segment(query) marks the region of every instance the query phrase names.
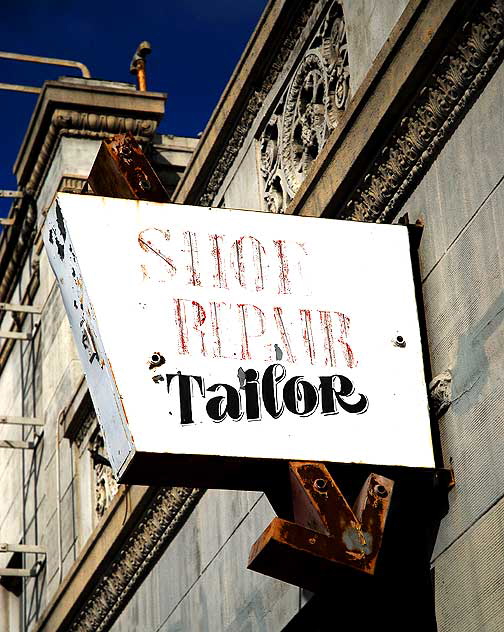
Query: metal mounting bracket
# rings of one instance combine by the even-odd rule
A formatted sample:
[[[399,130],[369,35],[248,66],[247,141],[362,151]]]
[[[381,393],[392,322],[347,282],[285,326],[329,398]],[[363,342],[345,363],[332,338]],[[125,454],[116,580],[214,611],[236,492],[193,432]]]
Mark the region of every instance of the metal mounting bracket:
[[[6,311],[24,313],[41,314],[42,310],[42,307],[37,305],[13,304],[8,303],[4,302],[0,302],[0,311]]]
[[[88,184],[95,195],[161,202],[169,202],[169,197],[161,182],[143,152],[141,147],[132,134],[129,132],[125,134],[119,134],[108,139],[103,140],[88,178]]]
[[[0,577],[36,577],[41,571],[45,564],[46,551],[44,547],[38,545],[24,544],[14,544],[0,543],[0,553],[18,553],[40,555],[44,556],[44,559],[37,559],[31,568],[0,568]]]
[[[0,415],[0,425],[6,424],[28,426],[44,426],[44,420],[40,417],[11,416],[5,415]]]
[[[34,339],[40,325],[40,322],[35,323],[31,332],[26,332],[11,330],[0,330],[0,339],[10,339],[15,340],[30,341]]]
[[[352,509],[324,464],[312,462],[291,462],[289,466],[294,518],[293,522],[276,517],[252,547],[247,568],[316,592],[327,584],[327,579],[344,571],[373,575],[380,549],[394,484],[392,480],[373,473],[369,475],[360,492]]]

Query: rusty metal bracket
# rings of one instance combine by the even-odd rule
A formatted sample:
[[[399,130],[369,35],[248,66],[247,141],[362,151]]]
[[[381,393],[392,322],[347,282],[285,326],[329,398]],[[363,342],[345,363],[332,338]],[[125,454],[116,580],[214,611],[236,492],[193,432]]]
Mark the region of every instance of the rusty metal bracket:
[[[87,181],[94,194],[125,199],[145,200],[155,202],[169,202],[169,197],[161,182],[143,152],[141,147],[129,131],[127,134],[119,134],[108,139],[103,140]]]
[[[252,547],[247,568],[316,592],[327,585],[328,579],[343,572],[373,574],[380,549],[394,484],[392,480],[373,473],[369,475],[360,492],[352,509],[325,466],[321,463],[307,462],[291,462],[289,466],[294,522],[276,517]]]

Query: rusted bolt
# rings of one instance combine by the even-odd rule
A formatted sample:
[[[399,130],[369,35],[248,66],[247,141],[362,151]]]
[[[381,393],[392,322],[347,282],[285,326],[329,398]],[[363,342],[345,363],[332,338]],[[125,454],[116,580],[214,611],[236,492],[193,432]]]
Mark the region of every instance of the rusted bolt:
[[[132,154],[132,148],[127,145],[123,145],[123,146],[120,151],[122,157],[129,158]]]
[[[316,538],[312,537],[313,538],[309,538],[309,544],[313,544],[312,545],[316,544]]]
[[[157,352],[154,352],[151,356],[149,360],[149,369],[151,369],[162,366],[165,362],[165,360],[164,356]]]
[[[394,345],[398,347],[403,348],[406,346],[406,342],[402,335],[397,335],[394,341],[393,342]]]
[[[145,178],[141,178],[138,183],[140,188],[144,191],[147,191],[151,189],[151,186],[149,181]]]
[[[314,482],[314,487],[317,491],[321,492],[325,490],[327,486],[327,480],[322,478],[317,478]]]
[[[375,486],[374,490],[376,494],[377,495],[383,498],[387,497],[388,496],[388,492],[384,485],[379,484]]]

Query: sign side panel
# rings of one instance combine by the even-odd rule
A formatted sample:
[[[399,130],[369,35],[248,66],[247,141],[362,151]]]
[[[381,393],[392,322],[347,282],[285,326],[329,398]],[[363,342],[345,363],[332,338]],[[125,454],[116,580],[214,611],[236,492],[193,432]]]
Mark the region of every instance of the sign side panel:
[[[94,310],[82,277],[78,259],[78,253],[70,235],[69,228],[64,218],[65,206],[72,202],[67,197],[58,195],[47,215],[43,237],[49,260],[57,280],[90,392],[104,438],[106,449],[115,475],[120,476],[133,456],[135,448],[120,395],[115,382],[113,370],[101,339]]]

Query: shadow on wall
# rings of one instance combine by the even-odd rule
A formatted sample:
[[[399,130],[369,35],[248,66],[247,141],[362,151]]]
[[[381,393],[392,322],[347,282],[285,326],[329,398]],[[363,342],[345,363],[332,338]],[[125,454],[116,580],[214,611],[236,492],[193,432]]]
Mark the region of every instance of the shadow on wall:
[[[476,402],[477,403],[488,378],[489,361],[486,353],[485,344],[488,339],[501,325],[504,319],[504,290],[497,298],[477,324],[469,331],[465,333],[459,338],[456,362],[452,372],[452,407],[457,414],[467,413]]]

